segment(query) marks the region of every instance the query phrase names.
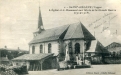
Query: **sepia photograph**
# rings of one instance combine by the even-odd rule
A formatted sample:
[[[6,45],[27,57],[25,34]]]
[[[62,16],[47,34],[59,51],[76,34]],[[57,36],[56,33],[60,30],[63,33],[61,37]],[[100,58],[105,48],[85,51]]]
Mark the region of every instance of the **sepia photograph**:
[[[121,75],[121,18],[121,0],[0,0],[0,75]]]

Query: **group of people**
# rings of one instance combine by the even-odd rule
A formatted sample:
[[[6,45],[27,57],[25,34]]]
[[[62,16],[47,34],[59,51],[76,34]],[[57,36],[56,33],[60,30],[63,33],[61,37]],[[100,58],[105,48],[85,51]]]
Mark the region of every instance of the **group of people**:
[[[83,61],[81,56],[82,55],[78,54],[77,53],[76,58],[77,65],[81,65],[85,64],[86,65],[91,65],[90,61],[86,59]]]

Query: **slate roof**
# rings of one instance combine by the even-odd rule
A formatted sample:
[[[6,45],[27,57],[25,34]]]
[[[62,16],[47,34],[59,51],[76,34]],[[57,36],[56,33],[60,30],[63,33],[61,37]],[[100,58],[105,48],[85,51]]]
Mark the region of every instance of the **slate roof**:
[[[39,54],[25,54],[21,56],[17,57],[11,60],[40,60],[50,56],[53,56],[53,53],[43,53]]]
[[[105,48],[109,48],[107,47],[112,48],[117,47],[121,47],[121,43],[113,42],[112,43],[105,47]]]
[[[44,42],[49,41],[58,40],[63,33],[66,34],[62,36],[64,36],[64,39],[62,40],[73,39],[86,39],[95,40],[95,38],[85,27],[82,23],[79,22],[77,23],[66,25],[59,27],[54,28],[45,30],[43,31],[35,37],[34,37],[32,41],[31,40],[29,44],[33,43]],[[65,32],[66,31],[68,32]]]
[[[96,40],[92,41],[91,44],[90,49],[85,52],[89,52],[102,53],[108,53],[108,52],[100,42]]]
[[[31,40],[29,44],[33,43],[44,42],[49,41],[58,40],[62,33],[67,29],[69,25],[65,25],[65,26],[58,27],[50,29],[45,30],[41,32],[38,36],[34,37],[32,41]]]
[[[81,22],[77,22],[79,23],[75,23],[70,25],[66,34],[64,38],[65,40],[68,39],[86,39],[95,40],[95,38],[85,27]]]

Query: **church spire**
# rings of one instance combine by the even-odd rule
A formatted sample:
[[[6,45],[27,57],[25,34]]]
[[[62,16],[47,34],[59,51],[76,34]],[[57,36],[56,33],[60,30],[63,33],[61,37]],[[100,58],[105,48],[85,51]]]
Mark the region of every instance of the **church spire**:
[[[38,26],[39,32],[40,32],[44,30],[42,18],[41,14],[40,5],[39,7],[39,13],[38,22]]]

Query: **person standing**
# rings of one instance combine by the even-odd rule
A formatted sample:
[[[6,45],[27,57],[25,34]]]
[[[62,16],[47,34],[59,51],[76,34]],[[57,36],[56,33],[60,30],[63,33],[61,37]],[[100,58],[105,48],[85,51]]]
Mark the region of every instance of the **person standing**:
[[[79,64],[79,60],[78,55],[76,55],[76,59],[77,65]]]

